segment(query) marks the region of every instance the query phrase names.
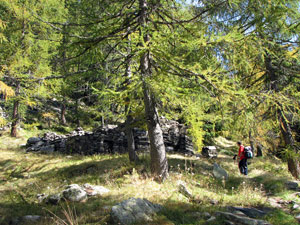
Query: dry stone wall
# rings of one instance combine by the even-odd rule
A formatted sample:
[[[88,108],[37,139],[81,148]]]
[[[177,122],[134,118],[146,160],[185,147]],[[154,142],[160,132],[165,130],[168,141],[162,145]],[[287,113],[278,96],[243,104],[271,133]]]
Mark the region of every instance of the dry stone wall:
[[[59,152],[67,154],[81,154],[86,155],[112,153],[123,153],[127,152],[127,139],[124,131],[117,126],[113,125],[109,125],[98,129],[93,132],[87,132],[79,128],[67,135],[59,135],[53,132],[45,133],[43,137],[33,137],[28,139],[26,147],[27,147],[27,151],[37,151],[46,153],[55,152]],[[191,138],[187,136],[187,127],[177,122],[164,119],[162,119],[161,122],[163,133],[164,142],[166,147],[166,151],[172,151],[192,155],[194,154],[193,144]],[[148,150],[150,145],[148,137],[147,131],[138,128],[134,128],[133,131],[136,149],[136,151],[141,151]]]

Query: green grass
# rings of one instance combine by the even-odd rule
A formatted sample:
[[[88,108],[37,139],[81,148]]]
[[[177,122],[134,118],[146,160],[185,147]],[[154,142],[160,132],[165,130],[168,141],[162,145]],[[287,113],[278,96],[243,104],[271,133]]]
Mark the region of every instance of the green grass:
[[[259,159],[254,158],[249,166],[249,176],[245,178],[239,174],[237,166],[233,161],[230,156],[222,155],[216,160],[189,158],[179,155],[169,155],[170,177],[161,185],[152,179],[149,166],[149,155],[141,155],[141,162],[137,165],[130,163],[127,155],[74,156],[68,157],[59,154],[45,155],[30,153],[25,153],[24,149],[20,149],[19,145],[25,143],[28,137],[33,135],[28,133],[21,138],[13,139],[4,134],[0,138],[1,143],[0,174],[0,216],[0,224],[7,224],[9,219],[27,215],[41,215],[48,218],[40,224],[56,224],[61,219],[65,220],[67,224],[109,224],[109,211],[113,205],[130,197],[145,198],[152,202],[162,204],[165,209],[158,215],[153,224],[204,224],[206,220],[201,213],[208,212],[212,214],[216,211],[223,210],[227,206],[270,207],[267,200],[268,195],[280,197],[286,200],[293,199],[291,191],[286,190],[284,182],[293,178],[288,174],[286,166],[276,159],[263,158]],[[89,198],[86,203],[73,203],[69,205],[63,203],[57,206],[37,203],[36,195],[41,193],[50,194],[58,193],[65,185],[73,183],[82,184],[87,183],[104,186],[112,191],[102,197]],[[294,218],[282,210],[277,210],[265,218],[274,225],[279,224],[284,220],[286,224],[296,224]],[[217,181],[211,174],[212,165],[215,161],[227,170],[230,175],[228,181]],[[184,181],[195,197],[192,201],[178,193],[177,183],[179,180]],[[212,200],[217,201],[218,205],[211,205]]]

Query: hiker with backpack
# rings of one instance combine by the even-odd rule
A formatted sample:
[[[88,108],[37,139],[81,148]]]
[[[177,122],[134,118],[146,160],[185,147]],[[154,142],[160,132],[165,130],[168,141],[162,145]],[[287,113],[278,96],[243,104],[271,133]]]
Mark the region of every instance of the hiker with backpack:
[[[252,158],[253,156],[253,154],[251,150],[251,147],[243,147],[245,146],[241,143],[243,142],[238,141],[237,144],[239,146],[239,150],[237,160],[240,160],[238,164],[239,166],[240,173],[246,176],[248,175],[248,171],[247,160],[248,158]]]

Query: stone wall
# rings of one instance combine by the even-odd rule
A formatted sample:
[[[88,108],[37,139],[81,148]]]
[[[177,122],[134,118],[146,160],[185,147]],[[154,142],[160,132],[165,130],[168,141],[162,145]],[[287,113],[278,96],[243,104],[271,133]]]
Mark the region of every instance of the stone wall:
[[[86,155],[112,153],[123,153],[127,152],[127,139],[125,133],[117,126],[113,125],[109,125],[103,128],[100,128],[93,132],[87,132],[79,128],[67,135],[58,135],[55,133],[45,133],[43,137],[33,137],[28,139],[26,147],[27,147],[27,151],[52,152],[61,152],[67,154],[81,154]],[[172,151],[192,155],[194,154],[193,145],[191,138],[187,136],[187,127],[175,121],[167,120],[163,118],[161,121],[161,125],[163,133],[164,141],[166,147],[166,151]],[[136,128],[135,127],[133,130],[136,148],[137,151],[142,151],[149,150],[149,141],[147,131]]]

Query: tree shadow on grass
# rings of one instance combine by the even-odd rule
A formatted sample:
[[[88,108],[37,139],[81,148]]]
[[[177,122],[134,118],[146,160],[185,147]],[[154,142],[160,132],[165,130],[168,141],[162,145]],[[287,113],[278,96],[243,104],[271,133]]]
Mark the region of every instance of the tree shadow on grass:
[[[45,219],[33,224],[39,224],[43,225],[47,224],[63,224],[61,223],[55,223],[61,219],[68,222],[67,217],[73,215],[77,222],[76,224],[106,224],[109,222],[109,218],[111,207],[124,200],[124,196],[120,195],[112,195],[108,194],[101,197],[92,197],[84,202],[67,202],[63,201],[57,205],[52,205],[44,203],[28,203],[21,201],[17,200],[13,202],[7,203],[0,203],[0,214],[3,215],[0,219],[0,224],[5,225],[14,224],[13,222],[17,219],[23,217],[27,215],[36,215],[40,216]],[[70,222],[65,224],[71,224]]]

